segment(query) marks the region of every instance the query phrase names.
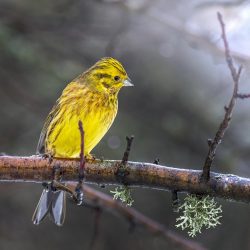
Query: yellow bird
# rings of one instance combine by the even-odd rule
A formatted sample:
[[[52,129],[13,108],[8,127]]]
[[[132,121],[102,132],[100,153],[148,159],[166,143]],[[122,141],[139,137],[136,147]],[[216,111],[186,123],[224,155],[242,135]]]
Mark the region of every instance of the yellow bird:
[[[80,132],[78,127],[78,123],[81,119],[84,129],[84,154],[86,158],[91,157],[90,152],[98,143],[106,133],[112,124],[117,113],[118,105],[118,94],[120,89],[124,86],[133,86],[125,70],[119,61],[113,58],[107,57],[100,60],[85,72],[81,74],[66,86],[57,102],[49,114],[46,120],[40,136],[36,153],[49,155],[53,157],[64,158],[79,158],[81,141]],[[62,225],[64,221],[65,211],[65,192],[53,190],[51,188],[43,191],[42,195],[39,202],[32,219],[35,224],[39,224],[48,213],[52,214],[52,218],[57,225]]]

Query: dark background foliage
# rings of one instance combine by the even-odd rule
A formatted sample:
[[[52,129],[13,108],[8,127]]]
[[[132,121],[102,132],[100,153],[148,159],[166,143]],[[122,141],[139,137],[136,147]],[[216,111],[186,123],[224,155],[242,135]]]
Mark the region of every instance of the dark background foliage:
[[[229,72],[224,61],[219,34],[219,25],[216,19],[216,11],[220,10],[228,24],[228,35],[233,52],[246,67],[242,76],[241,89],[249,92],[248,70],[249,52],[244,45],[250,32],[245,25],[250,12],[248,1],[217,1],[207,4],[202,1],[120,1],[68,1],[0,0],[0,151],[12,155],[33,155],[45,117],[67,83],[103,56],[113,56],[123,63],[136,87],[122,89],[119,98],[119,112],[113,126],[93,152],[98,157],[109,159],[121,159],[125,146],[125,136],[135,134],[135,139],[130,159],[136,161],[151,162],[160,157],[160,163],[168,166],[201,169],[208,149],[206,140],[213,136],[223,115],[223,108],[230,96],[232,85]],[[88,208],[80,208],[68,201],[66,224],[60,229],[47,220],[38,227],[31,224],[31,217],[42,188],[39,184],[0,184],[0,249],[89,249],[94,226],[94,211]],[[249,101],[240,100],[233,116],[233,121],[217,154],[213,170],[249,177],[250,122]],[[249,205],[218,200],[223,207],[222,226],[202,232],[196,239],[211,249],[250,249],[249,237],[250,227]],[[129,231],[129,225],[123,220],[105,212],[100,216],[99,233],[93,249],[174,249],[164,239],[153,237],[142,229],[136,228],[133,232]],[[177,214],[172,213],[170,193],[146,189],[134,189],[135,208],[164,224],[169,228],[186,236],[186,232],[181,232],[174,227]],[[108,187],[102,191],[107,192],[115,187]]]

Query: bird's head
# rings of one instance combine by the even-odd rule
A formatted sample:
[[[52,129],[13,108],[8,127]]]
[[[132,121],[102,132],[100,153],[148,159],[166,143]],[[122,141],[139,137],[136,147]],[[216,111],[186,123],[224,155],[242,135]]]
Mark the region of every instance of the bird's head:
[[[122,87],[125,86],[133,86],[130,79],[127,74],[120,62],[113,58],[110,57],[106,57],[101,59],[95,64],[84,74],[85,76],[85,80],[90,87],[93,88],[98,91],[109,94],[117,94]]]

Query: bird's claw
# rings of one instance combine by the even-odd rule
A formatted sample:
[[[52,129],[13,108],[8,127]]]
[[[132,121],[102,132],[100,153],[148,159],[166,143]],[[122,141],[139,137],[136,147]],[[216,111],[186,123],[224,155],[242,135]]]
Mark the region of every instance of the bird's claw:
[[[48,159],[49,163],[51,164],[53,160],[53,155],[49,153],[41,153],[43,154],[38,154],[38,156],[43,158],[44,159]]]

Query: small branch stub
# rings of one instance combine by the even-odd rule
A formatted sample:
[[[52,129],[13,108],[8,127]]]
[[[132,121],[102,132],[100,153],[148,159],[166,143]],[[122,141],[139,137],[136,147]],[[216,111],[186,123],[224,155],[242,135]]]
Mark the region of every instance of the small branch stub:
[[[242,93],[238,93],[237,96],[237,98],[242,99],[249,99],[250,98],[250,94]]]
[[[126,165],[126,164],[128,160],[131,149],[131,146],[134,139],[134,137],[132,134],[130,137],[126,136],[126,138],[127,144],[126,149],[123,156],[122,161],[122,165]]]
[[[179,209],[180,201],[178,197],[178,193],[175,189],[173,192],[172,190],[172,197],[173,211],[175,212],[179,212]]]
[[[131,149],[132,142],[133,142],[134,137],[133,135],[130,137],[126,136],[126,140],[127,144],[126,149],[123,156],[122,161],[117,170],[116,174],[117,178],[123,185],[113,191],[109,191],[113,194],[113,198],[117,200],[119,200],[126,204],[128,206],[132,206],[132,205],[134,201],[131,194],[131,190],[128,186],[128,184],[126,180],[126,176],[129,175],[129,172],[126,167]]]

